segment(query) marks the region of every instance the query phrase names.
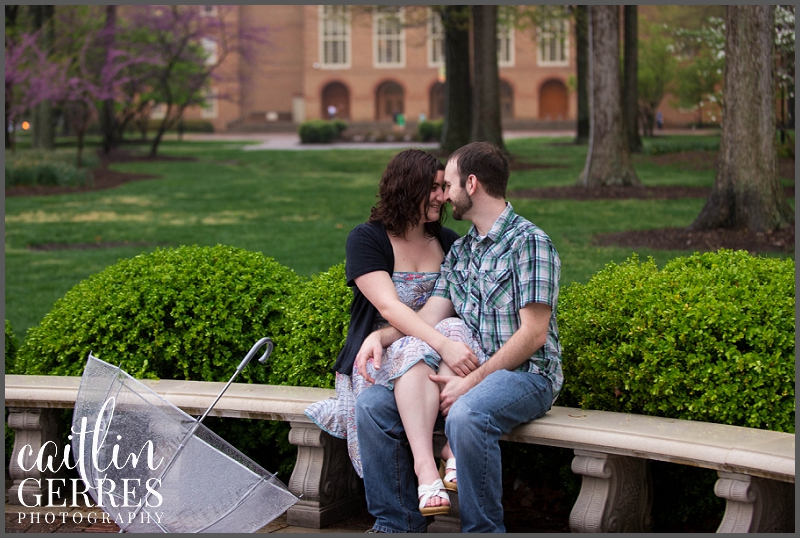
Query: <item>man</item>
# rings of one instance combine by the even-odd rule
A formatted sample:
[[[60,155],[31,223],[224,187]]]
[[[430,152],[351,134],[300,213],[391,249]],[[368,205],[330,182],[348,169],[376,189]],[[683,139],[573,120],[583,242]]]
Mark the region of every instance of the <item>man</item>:
[[[468,219],[474,224],[466,236],[456,241],[444,261],[433,294],[419,314],[431,325],[457,313],[468,325],[490,359],[477,368],[452,368],[463,373],[459,376],[430,375],[431,380],[442,383],[440,411],[446,417],[445,430],[457,462],[457,479],[463,532],[504,532],[502,500],[502,470],[499,438],[519,424],[535,419],[548,412],[563,383],[556,316],[560,259],[548,236],[533,224],[516,214],[504,198],[509,174],[508,159],[499,148],[483,141],[462,147],[449,157],[444,178],[447,199],[452,205],[455,220]],[[362,392],[355,406],[369,512],[376,517],[374,532],[425,532],[427,523],[418,510],[413,467],[394,397],[386,387],[374,386]],[[363,345],[358,361],[380,357],[380,350],[403,335],[391,327],[373,333]]]

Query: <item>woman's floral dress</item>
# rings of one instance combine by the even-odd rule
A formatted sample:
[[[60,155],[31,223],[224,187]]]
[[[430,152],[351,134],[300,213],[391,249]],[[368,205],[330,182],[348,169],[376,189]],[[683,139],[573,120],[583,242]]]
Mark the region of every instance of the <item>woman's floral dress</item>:
[[[352,375],[348,376],[337,372],[335,383],[336,396],[310,405],[305,409],[305,414],[322,429],[333,436],[347,440],[349,456],[359,476],[363,476],[355,419],[355,402],[359,393],[373,384],[365,380],[354,368]],[[420,360],[424,360],[436,372],[441,359],[437,352],[424,342],[415,337],[403,337],[384,350],[381,369],[375,371],[370,360],[367,366],[376,383],[393,389],[393,380],[401,376]],[[430,296],[439,272],[396,272],[391,276],[400,300],[416,312],[420,310]],[[448,318],[437,325],[437,329],[449,338],[467,343],[482,363],[486,358],[478,342],[472,335],[469,329],[457,318]],[[372,330],[384,327],[388,323],[378,315]]]

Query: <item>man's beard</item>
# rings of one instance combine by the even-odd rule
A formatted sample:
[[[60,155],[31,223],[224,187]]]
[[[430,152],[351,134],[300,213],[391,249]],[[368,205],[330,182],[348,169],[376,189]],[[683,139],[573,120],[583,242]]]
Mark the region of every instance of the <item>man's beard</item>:
[[[452,199],[451,203],[453,210],[453,218],[456,220],[462,220],[465,213],[469,211],[473,207],[473,202],[471,196],[467,192],[463,192],[461,196],[457,199]]]

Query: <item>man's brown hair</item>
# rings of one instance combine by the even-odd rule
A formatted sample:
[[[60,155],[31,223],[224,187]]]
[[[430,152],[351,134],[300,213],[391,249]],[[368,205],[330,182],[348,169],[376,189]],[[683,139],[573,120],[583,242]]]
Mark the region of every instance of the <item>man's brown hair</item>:
[[[452,161],[456,162],[459,174],[461,187],[465,187],[468,176],[474,174],[484,187],[488,195],[497,198],[505,198],[509,175],[509,158],[500,148],[488,142],[474,142],[461,147],[448,156],[448,162]]]

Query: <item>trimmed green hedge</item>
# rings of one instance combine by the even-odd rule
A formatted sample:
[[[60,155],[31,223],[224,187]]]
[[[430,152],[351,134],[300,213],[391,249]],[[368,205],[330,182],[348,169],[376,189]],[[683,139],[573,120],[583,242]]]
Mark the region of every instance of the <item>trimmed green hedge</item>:
[[[743,251],[723,251],[673,259],[659,270],[651,259],[643,263],[635,256],[620,265],[610,264],[585,284],[574,284],[562,290],[558,312],[566,383],[558,404],[794,432],[794,260],[753,257]],[[268,368],[251,364],[237,381],[324,387],[333,387],[332,367],[346,336],[352,292],[345,284],[344,263],[304,281],[269,257],[221,245],[163,250],[119,262],[73,287],[37,327],[30,329],[17,357],[17,373],[80,376],[89,350],[137,377],[226,381],[252,344],[261,336],[271,336],[277,343]],[[656,463],[652,467],[657,494],[666,496],[653,506],[659,528],[677,529],[679,522],[715,519],[725,507],[713,494],[714,472]],[[295,450],[286,440],[288,425],[261,421],[207,421],[208,425],[268,469],[279,471],[286,480],[294,462]],[[577,496],[578,480],[569,472],[568,455],[556,451],[548,455],[548,483],[559,479],[569,498]],[[510,445],[503,448],[512,468],[505,470],[524,480],[546,476],[516,461],[530,461],[538,447]]]
[[[332,368],[346,338],[350,317],[350,306],[353,291],[346,285],[344,262],[313,277],[298,288],[287,305],[281,334],[276,338],[276,348],[281,350],[280,356],[273,361],[269,383],[274,384],[333,388],[335,379]]]
[[[5,361],[5,369],[6,373],[14,373],[14,366],[18,348],[18,343],[12,329],[11,323],[6,318],[5,323],[4,343],[5,351],[4,359]]]
[[[60,299],[39,325],[30,329],[18,355],[18,370],[28,374],[81,375],[89,351],[106,362],[117,365],[134,377],[218,381],[227,380],[250,348],[261,337],[273,335],[279,328],[286,302],[300,282],[300,278],[291,270],[260,254],[218,244],[214,247],[187,246],[174,249],[161,249],[121,261],[79,283]],[[254,366],[244,370],[236,381],[266,383],[268,375],[263,367]]]
[[[40,185],[47,186],[80,186],[88,183],[92,180],[89,170],[98,165],[97,157],[90,153],[84,155],[84,165],[80,168],[76,167],[75,155],[52,151],[30,150],[18,150],[14,152],[5,151],[5,187],[21,185],[32,186]]]
[[[660,272],[652,259],[641,264],[636,255],[621,265],[610,264],[584,285],[575,283],[564,290],[559,303],[559,324],[566,384],[562,402],[582,407],[728,424],[789,432],[795,432],[795,368],[794,261],[750,256],[747,252],[723,250],[670,260]]]
[[[417,126],[417,139],[424,142],[433,141],[439,141],[441,138],[443,126],[443,120],[423,120]]]
[[[347,124],[341,119],[337,119],[330,121],[319,119],[314,120],[310,120],[300,124],[298,128],[298,133],[302,143],[306,144],[315,143],[331,143],[339,137],[343,131],[347,128]]]

